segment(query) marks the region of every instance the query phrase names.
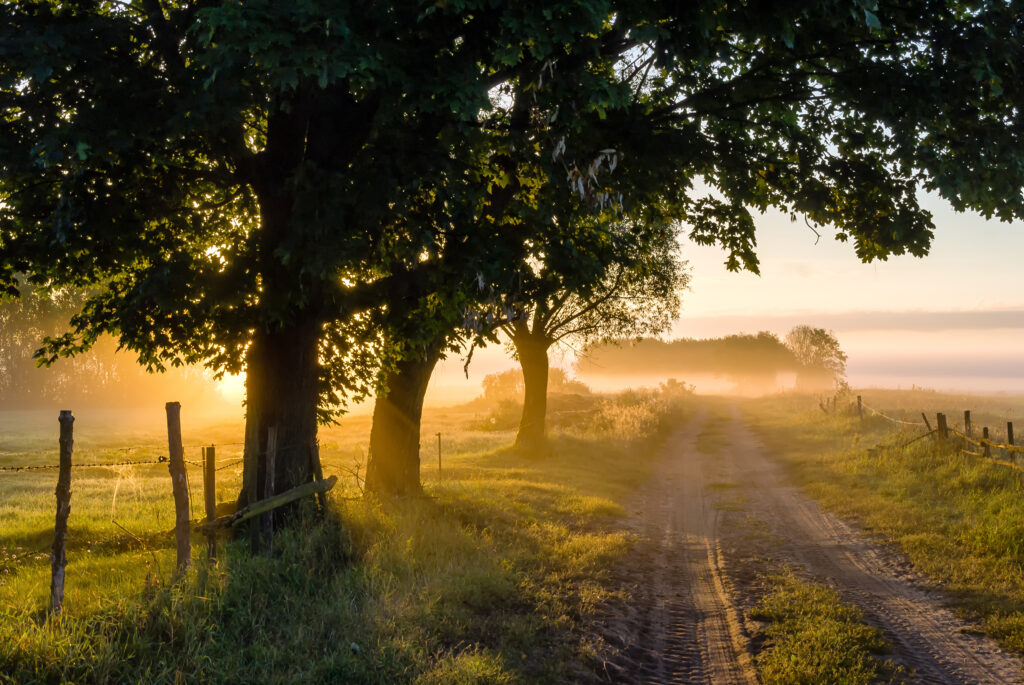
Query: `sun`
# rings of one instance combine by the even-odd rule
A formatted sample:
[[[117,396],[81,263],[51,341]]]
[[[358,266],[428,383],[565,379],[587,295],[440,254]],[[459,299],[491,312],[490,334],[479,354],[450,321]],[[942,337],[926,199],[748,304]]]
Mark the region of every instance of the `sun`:
[[[217,381],[217,390],[226,400],[237,401],[244,399],[245,393],[245,383],[246,377],[244,373],[226,375]]]

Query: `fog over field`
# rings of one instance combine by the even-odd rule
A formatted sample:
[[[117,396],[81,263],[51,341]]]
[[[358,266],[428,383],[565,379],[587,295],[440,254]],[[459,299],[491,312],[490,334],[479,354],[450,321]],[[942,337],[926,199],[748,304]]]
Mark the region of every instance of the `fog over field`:
[[[798,324],[833,330],[848,358],[848,380],[853,387],[905,388],[922,387],[969,393],[1024,393],[1024,295],[1017,256],[1024,253],[1024,227],[1018,222],[1010,225],[987,221],[975,214],[957,214],[944,202],[928,195],[922,202],[935,216],[936,228],[932,250],[925,260],[905,255],[870,264],[858,263],[850,247],[825,235],[819,242],[804,224],[774,211],[757,218],[761,275],[728,272],[723,266],[721,251],[684,241],[683,252],[694,272],[690,291],[684,294],[682,315],[666,338],[707,338],[766,330],[781,336]],[[516,366],[499,346],[476,351],[467,380],[460,359],[442,363],[432,382],[427,402],[442,404],[476,396],[482,376]],[[591,374],[581,377],[596,389],[610,390],[635,385],[654,385],[659,377],[605,378]],[[736,388],[720,378],[692,376],[678,379],[695,385],[698,392],[719,393]],[[552,364],[570,369],[577,358],[573,350],[552,357]]]

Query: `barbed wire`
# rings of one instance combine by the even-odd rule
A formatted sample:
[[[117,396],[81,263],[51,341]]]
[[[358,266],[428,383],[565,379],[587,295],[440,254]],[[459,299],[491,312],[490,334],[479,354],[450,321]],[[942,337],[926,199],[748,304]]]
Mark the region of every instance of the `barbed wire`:
[[[117,462],[72,463],[73,469],[114,467],[125,466],[139,466],[165,464],[169,462],[167,456],[160,456],[155,460],[128,460]],[[60,464],[47,464],[41,465],[0,466],[0,471],[11,472],[37,470],[50,470],[59,469]],[[217,460],[217,463],[226,463],[214,470],[222,470],[241,463],[244,458],[233,458],[235,459]],[[198,468],[205,467],[204,463],[191,460],[183,460],[185,464]]]
[[[168,458],[162,455],[153,460],[130,459],[114,462],[103,462],[73,463],[73,468],[99,468],[123,466],[142,466],[168,463]],[[36,464],[5,466],[0,466],[0,472],[15,472],[37,470],[48,470],[59,469],[59,462],[50,464]],[[229,457],[224,459],[218,459],[214,462],[220,465],[215,470],[219,471],[235,466],[244,461],[244,457]],[[187,449],[245,446],[243,441],[233,443],[213,443],[198,445],[190,445]],[[277,446],[277,454],[283,454],[302,448],[301,444]],[[184,464],[198,468],[205,468],[205,462],[188,459],[183,459]],[[150,447],[132,446],[121,448],[108,448],[120,451],[129,451],[135,449],[153,449]],[[33,454],[28,452],[7,452],[0,455],[5,456],[16,456]],[[38,451],[38,453],[53,454],[54,450]]]
[[[0,457],[21,457],[25,456],[54,454],[57,448],[40,448],[31,450],[20,450],[0,451]],[[227,447],[244,446],[245,442],[234,442],[230,443],[191,443],[183,446],[183,449],[187,451],[196,450],[208,447]],[[135,445],[131,446],[119,447],[114,446],[108,447],[101,447],[90,450],[92,452],[104,450],[118,451],[126,453],[137,450],[154,450],[159,448],[152,445]]]
[[[907,421],[890,416],[870,406],[866,403],[862,401],[862,406],[873,414],[881,417],[891,422],[904,425],[921,426],[928,427],[924,422],[916,421]]]
[[[162,456],[155,460],[129,460],[118,462],[112,462],[77,464],[73,464],[73,468],[95,468],[121,466],[150,465],[159,464],[168,462],[167,457]],[[0,471],[52,470],[60,468],[60,464],[47,464],[45,465],[1,466]]]

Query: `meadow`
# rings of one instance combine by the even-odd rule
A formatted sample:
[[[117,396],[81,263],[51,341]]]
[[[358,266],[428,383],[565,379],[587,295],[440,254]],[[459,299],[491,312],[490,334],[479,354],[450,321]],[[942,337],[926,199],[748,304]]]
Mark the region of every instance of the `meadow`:
[[[1024,472],[1010,455],[992,454],[1003,463],[964,454],[962,440],[953,438],[944,443],[928,438],[913,440],[925,432],[924,427],[901,425],[869,412],[859,419],[852,396],[840,401],[840,410],[826,415],[811,397],[791,395],[747,401],[742,406],[765,442],[786,465],[791,476],[819,502],[841,516],[857,521],[868,534],[901,552],[958,611],[1012,652],[1024,655]],[[1005,435],[1005,421],[1024,418],[1024,397],[957,395],[916,389],[909,391],[862,390],[865,403],[896,419],[922,422],[920,411],[927,412],[933,428],[935,411],[946,412],[951,427],[962,428],[963,409],[971,409],[975,435],[987,424],[995,437]]]
[[[511,451],[512,431],[496,429],[479,407],[427,410],[422,428],[424,497],[387,500],[361,496],[358,479],[370,425],[369,417],[352,416],[319,435],[325,474],[339,475],[326,518],[312,516],[276,536],[273,556],[251,558],[242,542],[231,542],[212,563],[201,538],[193,536],[193,566],[182,578],[174,575],[173,507],[166,464],[73,468],[65,609],[59,617],[46,616],[56,471],[0,471],[0,682],[252,682],[549,682],[594,679],[608,646],[589,628],[596,610],[616,591],[607,581],[608,570],[630,550],[631,538],[618,527],[627,495],[650,474],[658,440],[686,415],[689,397],[642,392],[595,400],[583,423],[554,433],[552,455],[541,460]],[[152,459],[167,452],[159,416],[129,421],[120,413],[77,418],[74,463]],[[0,415],[0,467],[56,462],[56,417],[13,412]],[[240,482],[241,425],[191,422],[185,409],[182,423],[187,460],[198,461],[200,445],[217,443],[219,500],[231,499]],[[202,503],[200,469],[189,467],[194,514],[199,517]],[[436,435],[441,432],[443,471],[436,469]]]

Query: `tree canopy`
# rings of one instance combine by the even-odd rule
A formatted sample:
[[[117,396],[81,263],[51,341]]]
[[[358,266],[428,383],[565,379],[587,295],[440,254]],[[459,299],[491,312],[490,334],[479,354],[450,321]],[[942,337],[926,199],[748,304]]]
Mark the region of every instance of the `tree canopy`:
[[[845,385],[847,355],[841,348],[838,340],[832,331],[805,325],[793,327],[785,339],[786,346],[791,350],[795,359],[800,366],[798,378],[798,384],[831,387],[840,387]]]
[[[432,306],[460,310],[479,283],[500,285],[508,273],[487,266],[530,259],[540,233],[558,234],[567,254],[590,238],[537,218],[557,198],[602,223],[617,214],[635,220],[657,186],[663,214],[685,223],[696,241],[723,245],[731,268],[757,269],[752,213],[773,206],[835,229],[865,261],[902,253],[926,254],[932,217],[918,205],[919,190],[935,191],[956,206],[1006,220],[1024,214],[1020,78],[1022,17],[1013,3],[949,1],[737,4],[581,0],[378,4],[160,1],[45,3],[23,0],[0,6],[0,285],[14,294],[18,272],[44,288],[80,286],[92,289],[69,333],[47,343],[48,356],[76,353],[110,332],[148,367],[195,362],[219,371],[248,371],[246,488],[256,488],[266,430],[279,426],[278,489],[308,479],[316,421],[374,385],[382,359],[379,317],[434,275],[457,286]],[[457,268],[443,268],[442,252],[458,260]]]
[[[668,341],[650,338],[635,340],[624,339],[588,346],[577,362],[577,372],[615,376],[656,375],[677,375],[684,378],[693,374],[707,374],[725,376],[738,380],[758,376],[769,376],[774,378],[777,374],[796,371],[800,365],[790,348],[773,333],[763,331],[757,334],[739,334],[707,339],[680,339]]]

